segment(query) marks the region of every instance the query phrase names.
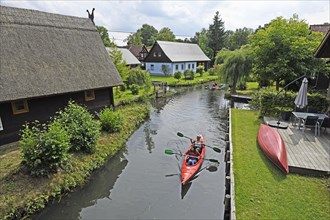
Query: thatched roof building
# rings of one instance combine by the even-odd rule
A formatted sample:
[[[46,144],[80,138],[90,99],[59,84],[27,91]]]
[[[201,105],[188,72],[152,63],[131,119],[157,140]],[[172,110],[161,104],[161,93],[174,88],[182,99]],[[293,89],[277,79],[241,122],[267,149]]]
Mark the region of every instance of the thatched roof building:
[[[47,121],[60,109],[65,107],[70,99],[84,105],[93,113],[109,105],[114,105],[113,87],[122,84],[122,80],[106,50],[98,31],[90,19],[48,13],[32,10],[0,6],[0,125],[0,145],[18,140],[18,133],[24,123],[37,120],[43,123]]]
[[[47,13],[33,10],[5,7],[1,6],[0,23],[0,43],[1,47],[0,72],[0,102],[20,99],[53,95],[85,90],[103,88],[115,86],[122,84],[122,80],[115,67],[108,55],[97,30],[90,19]]]

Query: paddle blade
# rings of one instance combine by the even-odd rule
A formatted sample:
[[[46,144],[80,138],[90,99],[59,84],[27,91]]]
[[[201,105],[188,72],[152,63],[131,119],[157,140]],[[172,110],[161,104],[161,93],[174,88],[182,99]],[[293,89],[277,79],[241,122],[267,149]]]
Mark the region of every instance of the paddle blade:
[[[208,159],[210,162],[219,163],[219,161],[215,159]]]
[[[165,154],[173,155],[175,153],[173,151],[169,149],[165,149]]]
[[[221,153],[221,149],[215,147],[211,148],[216,152]]]
[[[182,133],[178,132],[177,131],[177,136],[181,137],[185,137],[184,136]]]

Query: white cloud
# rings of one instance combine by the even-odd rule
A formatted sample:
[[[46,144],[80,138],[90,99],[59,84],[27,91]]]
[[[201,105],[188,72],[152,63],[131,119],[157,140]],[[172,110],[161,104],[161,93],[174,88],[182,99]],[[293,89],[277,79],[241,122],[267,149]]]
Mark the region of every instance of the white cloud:
[[[86,9],[91,10],[95,7],[95,21],[96,25],[104,26],[110,31],[114,31],[134,32],[141,27],[145,23],[153,26],[159,30],[164,27],[168,27],[177,35],[194,36],[195,32],[199,32],[203,28],[207,29],[212,22],[216,11],[219,11],[222,20],[224,21],[226,30],[233,30],[244,27],[255,28],[269,22],[279,16],[286,18],[290,18],[294,13],[298,14],[300,19],[305,19],[308,24],[322,24],[325,22],[330,22],[330,0],[322,0],[286,1],[282,0],[272,1],[251,0],[244,1],[240,0],[228,1],[199,1],[195,0],[179,1],[172,0],[154,1],[150,0],[146,1],[139,0],[109,1],[83,1],[71,0],[67,1],[47,0],[44,1],[36,0],[25,1],[1,0],[1,5],[8,6],[32,9],[53,13],[83,17],[88,17]],[[119,39],[126,38],[128,34],[124,37],[116,34],[115,38]]]

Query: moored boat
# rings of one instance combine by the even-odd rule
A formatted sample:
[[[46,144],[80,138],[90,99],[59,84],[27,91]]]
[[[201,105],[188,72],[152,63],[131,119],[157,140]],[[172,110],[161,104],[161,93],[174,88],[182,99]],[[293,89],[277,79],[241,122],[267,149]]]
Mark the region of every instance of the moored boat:
[[[279,169],[285,173],[289,173],[289,171],[287,159],[287,153],[284,141],[278,131],[271,127],[263,124],[261,124],[259,128],[258,135],[258,142],[260,147],[266,155]]]
[[[202,165],[205,154],[205,146],[203,146],[199,156],[197,157],[193,156],[193,158],[197,158],[197,162],[193,165],[189,165],[188,163],[189,157],[192,157],[189,154],[189,147],[188,149],[185,153],[185,155],[182,163],[181,172],[181,181],[182,185],[184,185],[190,181],[198,171]],[[205,144],[203,136],[202,135],[201,140],[202,144]]]

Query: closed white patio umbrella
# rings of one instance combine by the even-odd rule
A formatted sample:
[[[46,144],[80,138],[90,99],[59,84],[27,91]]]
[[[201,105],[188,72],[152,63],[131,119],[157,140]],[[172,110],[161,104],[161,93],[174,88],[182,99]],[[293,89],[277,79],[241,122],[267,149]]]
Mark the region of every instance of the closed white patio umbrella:
[[[296,97],[294,102],[297,107],[301,109],[302,108],[306,107],[308,103],[307,96],[307,92],[308,82],[307,78],[304,78],[303,80],[297,96],[298,97]]]

